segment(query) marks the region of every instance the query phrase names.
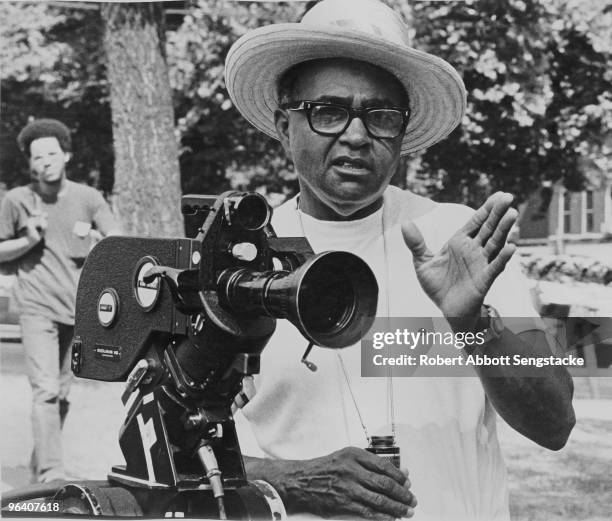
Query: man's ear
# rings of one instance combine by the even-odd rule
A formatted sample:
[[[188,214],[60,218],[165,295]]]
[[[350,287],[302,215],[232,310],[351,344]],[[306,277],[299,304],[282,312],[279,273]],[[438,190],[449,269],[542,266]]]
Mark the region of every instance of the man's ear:
[[[64,163],[66,164],[70,161],[72,157],[72,153],[70,152],[64,152]]]
[[[277,134],[282,145],[286,155],[288,159],[292,160],[292,156],[291,152],[289,134],[289,121],[287,112],[280,109],[277,109],[274,114],[274,118]]]

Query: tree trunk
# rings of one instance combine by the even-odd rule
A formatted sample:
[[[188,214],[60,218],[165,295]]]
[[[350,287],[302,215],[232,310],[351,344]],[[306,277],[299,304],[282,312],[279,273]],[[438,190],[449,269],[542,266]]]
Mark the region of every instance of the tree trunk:
[[[107,77],[110,84],[110,102],[112,113],[115,160],[115,195],[113,203],[126,233],[137,235],[162,236],[183,236],[183,225],[180,210],[180,176],[171,92],[165,58],[163,12],[161,3],[101,3],[101,15],[105,26],[104,43],[108,65]]]

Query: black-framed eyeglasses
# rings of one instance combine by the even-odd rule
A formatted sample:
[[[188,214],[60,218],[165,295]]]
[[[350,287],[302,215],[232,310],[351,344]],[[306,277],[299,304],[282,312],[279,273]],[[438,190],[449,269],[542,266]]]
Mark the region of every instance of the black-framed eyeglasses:
[[[353,119],[357,117],[361,119],[370,137],[390,139],[398,137],[405,131],[410,115],[409,108],[393,107],[367,107],[360,109],[354,109],[349,106],[327,102],[319,102],[302,100],[297,102],[283,104],[281,108],[293,111],[305,111],[309,125],[312,131],[320,135],[332,137],[342,134],[348,127]]]

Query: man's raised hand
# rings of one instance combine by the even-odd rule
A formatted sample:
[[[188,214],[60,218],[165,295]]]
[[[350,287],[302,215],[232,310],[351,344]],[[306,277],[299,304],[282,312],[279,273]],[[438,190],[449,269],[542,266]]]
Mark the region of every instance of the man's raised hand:
[[[505,243],[509,233],[517,218],[517,212],[511,205],[513,198],[511,194],[497,191],[481,206],[461,229],[453,235],[445,245],[435,254],[430,251],[417,227],[410,221],[402,224],[402,231],[405,243],[411,249],[418,279],[424,291],[440,309],[447,318],[466,318],[478,316],[486,295],[496,278],[503,270],[515,251],[515,245]]]

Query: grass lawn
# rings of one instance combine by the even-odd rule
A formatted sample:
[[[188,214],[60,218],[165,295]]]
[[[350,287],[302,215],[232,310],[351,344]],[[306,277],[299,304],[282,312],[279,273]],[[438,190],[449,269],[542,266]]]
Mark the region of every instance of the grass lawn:
[[[528,521],[587,520],[608,521],[612,519],[612,409],[612,378],[600,378],[598,383],[602,400],[588,402],[588,386],[585,379],[577,378],[575,382],[576,388],[575,396],[581,403],[577,404],[578,420],[566,447],[557,453],[538,446],[516,433],[506,425],[500,425],[500,437],[509,472],[511,516],[513,520]]]

